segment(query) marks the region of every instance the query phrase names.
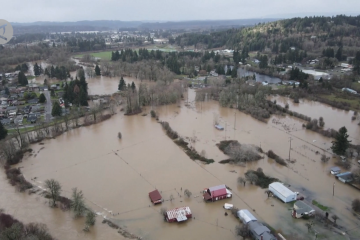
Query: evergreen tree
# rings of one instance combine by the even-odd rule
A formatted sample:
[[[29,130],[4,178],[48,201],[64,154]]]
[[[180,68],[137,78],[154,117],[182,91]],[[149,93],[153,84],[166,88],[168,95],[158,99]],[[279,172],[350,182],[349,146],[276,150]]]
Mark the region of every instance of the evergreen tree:
[[[45,68],[45,75],[48,75],[46,76],[50,77],[50,74],[47,68]]]
[[[122,76],[119,82],[118,89],[120,91],[124,90],[125,87],[126,89],[126,84],[123,78]]]
[[[237,76],[237,69],[238,68],[234,67],[231,73],[231,77],[234,78],[238,77]]]
[[[46,100],[46,98],[44,94],[42,92],[39,97],[39,101],[40,103],[44,103]]]
[[[5,138],[7,135],[7,129],[5,129],[5,128],[1,122],[0,123],[0,140]]]
[[[351,141],[348,141],[349,134],[348,136],[346,127],[341,127],[336,135],[335,139],[336,140],[331,143],[333,144],[331,148],[333,152],[339,155],[343,155],[349,146],[349,145]]]
[[[79,104],[82,106],[88,106],[87,97],[86,91],[83,88],[83,87],[80,88],[79,99]]]
[[[136,88],[135,84],[133,83],[135,82],[132,82],[131,87],[132,91],[134,92]]]
[[[95,74],[98,76],[102,75],[101,74],[100,67],[96,64],[95,70]]]
[[[342,47],[339,47],[339,48],[335,56],[338,60],[339,61],[343,60],[342,59]]]
[[[28,65],[25,63],[24,62],[21,66],[21,71],[26,72],[28,71]]]
[[[28,81],[26,76],[25,75],[21,70],[18,75],[18,83],[23,86],[24,86],[28,85]]]
[[[40,69],[37,63],[35,63],[33,70],[34,70],[34,74],[35,76],[39,76],[40,74]]]
[[[55,77],[55,70],[54,66],[51,66],[50,72],[50,76],[51,78]]]
[[[58,101],[55,101],[53,105],[52,112],[52,116],[61,116],[62,112],[61,106],[60,106]]]

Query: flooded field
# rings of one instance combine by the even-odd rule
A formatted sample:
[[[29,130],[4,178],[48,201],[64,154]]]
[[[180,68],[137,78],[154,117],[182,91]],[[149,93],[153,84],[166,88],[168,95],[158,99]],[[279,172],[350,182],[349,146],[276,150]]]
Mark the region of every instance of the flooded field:
[[[336,130],[344,126],[346,127],[348,131],[349,137],[353,144],[360,144],[360,127],[358,124],[359,120],[352,121],[351,119],[354,113],[353,111],[347,111],[335,108],[325,104],[319,102],[302,99],[301,98],[300,103],[295,103],[289,98],[281,96],[272,96],[269,100],[276,100],[278,104],[284,107],[287,103],[289,105],[289,109],[296,112],[306,115],[312,118],[316,118],[323,117],[325,124],[325,128],[332,128]]]
[[[250,169],[262,168],[265,174],[278,178],[306,197],[309,202],[315,199],[322,204],[331,207],[331,213],[339,216],[338,223],[352,230],[351,234],[360,238],[359,221],[349,211],[352,199],[359,195],[358,191],[341,183],[328,173],[334,159],[325,164],[321,163],[319,153],[326,153],[332,144],[328,138],[302,128],[302,122],[290,117],[272,117],[266,125],[236,110],[222,107],[215,101],[194,104],[195,90],[189,90],[189,108],[185,104],[164,106],[156,108],[161,120],[169,122],[171,127],[182,136],[195,139],[192,145],[199,152],[204,151],[207,158],[213,158],[216,162],[208,165],[193,161],[176,145],[168,138],[158,123],[148,115],[144,116],[138,115],[126,117],[121,112],[102,123],[69,131],[55,139],[44,141],[45,145],[33,145],[32,149],[37,152],[44,147],[36,156],[26,156],[20,166],[27,179],[37,178],[35,185],[42,185],[46,179],[54,178],[62,184],[66,196],[70,196],[72,188],[76,187],[84,192],[88,205],[101,215],[110,218],[133,233],[145,239],[238,239],[234,233],[235,226],[240,223],[232,215],[224,216],[225,211],[222,207],[225,202],[231,203],[240,209],[250,209],[258,219],[289,236],[299,235],[301,239],[310,239],[313,235],[306,236],[305,220],[293,219],[289,210],[291,206],[273,198],[268,198],[263,189],[247,183],[245,187],[237,185],[237,178]],[[217,162],[227,158],[214,144],[226,139],[235,139],[242,143],[258,145],[266,151],[271,149],[283,158],[289,158],[289,137],[292,138],[291,160],[295,162],[287,167],[280,166],[264,155],[263,159],[243,167],[228,164],[222,165]],[[194,218],[183,224],[170,224],[165,222],[159,212],[162,207],[169,209],[183,206],[190,206]],[[204,188],[225,183],[234,193],[232,199],[209,203],[203,202],[201,192]],[[166,202],[158,206],[152,206],[147,193],[158,188]],[[63,217],[66,224],[78,234],[82,234],[81,228],[70,218]],[[219,132],[212,126],[216,117],[226,129]],[[53,215],[56,211],[40,204],[39,208],[47,215]],[[348,239],[339,235],[322,231],[330,239]],[[183,193],[188,188],[193,194],[191,198],[184,198]],[[50,228],[55,235],[61,235],[61,230]],[[122,133],[123,139],[119,140],[117,136],[118,131]],[[335,181],[335,196],[331,195]],[[36,201],[28,196],[25,201]],[[168,201],[172,195],[174,200]]]

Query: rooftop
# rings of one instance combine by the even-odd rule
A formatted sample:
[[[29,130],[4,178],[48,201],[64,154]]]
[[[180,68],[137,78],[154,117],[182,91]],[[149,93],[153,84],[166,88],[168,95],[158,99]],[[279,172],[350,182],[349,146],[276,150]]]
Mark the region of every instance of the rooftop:
[[[281,194],[286,197],[290,196],[295,194],[295,193],[283,185],[282,183],[278,182],[274,182],[269,185],[270,188],[270,186],[272,187]]]
[[[168,219],[177,219],[178,221],[182,221],[187,220],[187,215],[191,215],[191,211],[189,207],[179,207],[181,208],[177,208],[167,211],[166,214]]]

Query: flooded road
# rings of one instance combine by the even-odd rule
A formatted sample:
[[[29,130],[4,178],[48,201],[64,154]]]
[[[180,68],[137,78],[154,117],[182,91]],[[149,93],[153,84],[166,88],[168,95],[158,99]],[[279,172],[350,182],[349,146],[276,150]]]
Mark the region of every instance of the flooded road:
[[[244,167],[215,163],[208,165],[193,161],[176,145],[167,137],[158,123],[148,115],[123,116],[122,112],[102,123],[69,131],[55,139],[44,141],[45,145],[32,145],[34,152],[45,146],[37,156],[27,156],[20,165],[27,179],[38,178],[35,184],[42,185],[46,179],[54,178],[62,184],[65,195],[69,197],[74,186],[82,190],[89,206],[99,213],[112,219],[131,232],[145,239],[238,239],[234,233],[235,226],[240,223],[232,215],[224,216],[223,203],[230,202],[240,209],[250,209],[258,219],[289,236],[297,234],[305,239],[309,239],[304,220],[293,219],[290,214],[291,205],[282,203],[276,199],[267,197],[263,189],[247,183],[245,187],[237,185],[237,178],[250,169],[262,168],[265,174],[278,178],[306,197],[309,202],[315,199],[322,204],[331,207],[331,212],[340,216],[339,224],[351,228],[358,227],[359,221],[348,211],[353,199],[360,193],[341,183],[328,173],[328,169],[334,164],[332,159],[324,165],[316,152],[328,154],[331,142],[328,138],[302,128],[302,122],[290,117],[272,117],[267,124],[258,121],[236,110],[222,107],[216,102],[194,103],[195,94],[194,90],[189,90],[190,107],[173,105],[164,106],[155,108],[161,120],[169,122],[171,127],[182,136],[197,139],[192,145],[199,152],[205,151],[206,157],[219,161],[228,158],[214,145],[224,139],[237,139],[240,143],[253,144],[262,147],[264,151],[272,150],[285,159],[289,156],[289,137],[292,138],[291,160],[296,161],[288,167],[280,166],[264,155],[264,159],[254,163],[249,163]],[[162,207],[169,209],[183,206],[190,206],[194,218],[183,224],[171,224],[164,222],[159,212]],[[204,203],[200,193],[204,188],[225,183],[233,190],[233,198],[213,203]],[[155,188],[159,190],[166,201],[159,206],[152,206],[147,194]],[[225,126],[225,131],[218,131],[213,126],[215,117],[219,119],[221,125]],[[189,189],[193,194],[190,199],[182,197],[184,189]],[[117,136],[118,131],[122,133],[123,139],[119,140]],[[344,239],[336,235],[327,239]],[[335,196],[331,195],[335,181]],[[360,233],[355,230],[351,232],[360,237]],[[171,195],[175,198],[169,201]]]
[[[280,96],[271,96],[269,99],[272,101],[276,100],[278,104],[284,107],[287,103],[289,106],[289,110],[297,112],[309,116],[309,117],[319,119],[320,117],[324,118],[325,125],[324,129],[331,128],[338,130],[344,126],[347,128],[350,140],[352,141],[352,144],[360,144],[360,131],[359,120],[352,121],[351,119],[354,113],[353,111],[347,111],[335,108],[325,104],[319,102],[302,99],[301,98],[300,103],[294,103],[292,99],[286,97]]]

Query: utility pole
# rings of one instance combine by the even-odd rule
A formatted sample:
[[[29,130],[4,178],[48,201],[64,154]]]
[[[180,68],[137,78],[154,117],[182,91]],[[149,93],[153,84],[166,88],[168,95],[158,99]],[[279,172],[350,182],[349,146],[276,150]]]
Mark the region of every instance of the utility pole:
[[[333,184],[333,197],[334,195],[335,182]]]
[[[291,148],[291,144],[292,138],[290,136],[289,141],[290,141],[289,152],[289,162],[290,160],[290,156]]]
[[[236,130],[236,111],[234,114],[235,118],[234,123],[234,130]]]

